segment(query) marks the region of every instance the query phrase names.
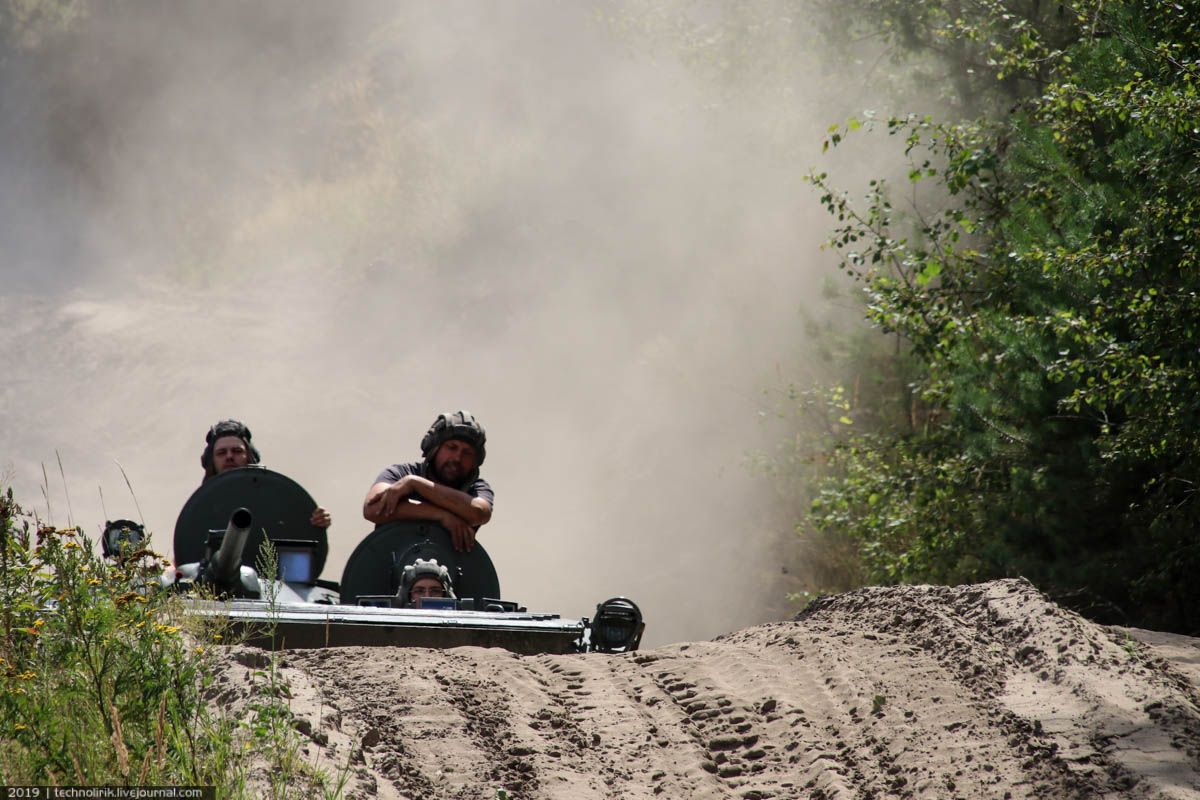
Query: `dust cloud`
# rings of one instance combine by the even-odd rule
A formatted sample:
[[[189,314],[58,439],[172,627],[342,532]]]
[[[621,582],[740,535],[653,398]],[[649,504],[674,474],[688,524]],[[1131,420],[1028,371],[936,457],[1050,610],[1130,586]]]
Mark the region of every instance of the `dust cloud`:
[[[98,533],[105,518],[142,518],[167,550],[178,510],[201,480],[200,455],[209,424],[232,415],[248,424],[267,465],[296,479],[334,516],[326,577],[337,580],[347,556],[370,528],[359,513],[362,496],[381,467],[418,457],[417,442],[437,413],[466,407],[488,428],[490,453],[482,472],[498,492],[495,516],[480,534],[498,568],[505,594],[535,609],[582,616],[613,594],[636,598],[649,621],[646,644],[706,638],[777,614],[780,528],[775,491],[746,465],[747,454],[772,445],[770,388],[800,373],[807,359],[800,311],[822,306],[819,289],[835,270],[819,248],[829,222],[802,177],[820,158],[821,133],[849,110],[829,106],[841,89],[820,78],[797,36],[772,76],[722,70],[722,53],[658,35],[673,26],[642,4],[205,2],[62,3],[61,21],[33,20],[7,43],[0,69],[0,344],[0,466],[22,502],[45,519]],[[685,4],[671,14],[707,9],[694,30],[721,31],[722,5]]]

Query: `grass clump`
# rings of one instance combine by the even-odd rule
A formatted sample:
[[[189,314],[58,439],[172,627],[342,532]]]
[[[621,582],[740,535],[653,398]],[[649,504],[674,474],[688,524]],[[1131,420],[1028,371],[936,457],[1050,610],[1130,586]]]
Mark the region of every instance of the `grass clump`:
[[[0,785],[175,785],[216,786],[218,797],[258,796],[253,775],[270,774],[270,796],[337,796],[342,785],[296,757],[300,741],[271,657],[265,691],[252,701],[249,719],[237,719],[205,698],[223,653],[221,633],[185,625],[183,599],[158,587],[165,560],[148,549],[139,549],[119,561],[102,558],[78,528],[59,529],[38,525],[22,512],[9,490],[0,494]]]
[[[29,524],[9,490],[0,499],[0,740],[0,778],[6,784],[216,785],[224,769],[231,732],[215,728],[202,698],[204,666],[203,648],[188,644],[180,628],[178,600],[156,589],[164,562],[148,549],[131,553],[120,563],[100,558],[78,528],[57,529]]]

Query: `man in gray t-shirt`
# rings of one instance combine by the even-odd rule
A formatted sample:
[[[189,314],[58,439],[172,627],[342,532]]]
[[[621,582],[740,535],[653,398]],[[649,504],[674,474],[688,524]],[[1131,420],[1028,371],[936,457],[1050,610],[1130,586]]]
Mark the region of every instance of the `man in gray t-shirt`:
[[[439,522],[450,533],[455,549],[461,551],[472,549],[478,528],[489,521],[494,503],[494,493],[489,484],[480,477],[478,468],[485,459],[486,432],[468,411],[459,411],[452,414],[440,414],[420,443],[424,461],[394,464],[381,472],[367,493],[363,508],[364,518],[378,525],[392,521],[413,519]]]

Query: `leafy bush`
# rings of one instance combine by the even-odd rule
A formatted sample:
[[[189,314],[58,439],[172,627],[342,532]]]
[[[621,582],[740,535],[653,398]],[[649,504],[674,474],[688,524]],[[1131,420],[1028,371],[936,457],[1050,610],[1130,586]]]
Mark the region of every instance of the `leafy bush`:
[[[234,719],[205,698],[224,649],[212,644],[223,636],[185,615],[181,597],[159,589],[159,575],[166,562],[148,550],[130,551],[120,563],[99,557],[79,530],[31,526],[9,492],[0,496],[0,743],[0,782],[11,785],[208,785],[217,787],[219,797],[249,797],[265,790],[271,797],[338,797],[345,783],[345,771],[335,780],[300,759],[300,740],[276,658],[263,656],[264,669],[256,670],[244,720]]]
[[[139,550],[118,564],[98,557],[78,529],[31,528],[9,492],[0,501],[0,726],[6,746],[0,754],[4,782],[11,784],[216,784],[223,776],[223,753],[229,753],[230,730],[222,730],[208,715],[201,693],[205,671],[203,647],[190,645],[180,627],[178,599],[156,591],[163,564],[153,553]]]
[[[871,580],[953,582],[1023,574],[1060,599],[1097,619],[1195,633],[1200,629],[1200,594],[1188,577],[1200,563],[1200,494],[1200,353],[1195,346],[1200,318],[1200,24],[1177,3],[1083,0],[1052,4],[1000,0],[969,7],[949,2],[856,4],[893,42],[936,51],[990,101],[958,104],[977,115],[946,123],[915,115],[888,119],[886,132],[904,138],[910,160],[907,209],[896,208],[892,186],[874,180],[864,205],[854,204],[821,173],[811,176],[839,225],[831,243],[864,290],[868,318],[902,344],[897,357],[916,367],[907,394],[929,411],[925,426],[897,416],[857,428],[829,451],[830,472],[813,507],[810,524],[857,541]],[[878,126],[853,121],[830,132],[828,147],[842,146],[854,130]]]

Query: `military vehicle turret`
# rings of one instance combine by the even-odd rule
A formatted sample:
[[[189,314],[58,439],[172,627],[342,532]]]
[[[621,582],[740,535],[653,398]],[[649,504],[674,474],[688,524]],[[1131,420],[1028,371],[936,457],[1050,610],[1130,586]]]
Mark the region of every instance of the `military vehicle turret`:
[[[567,619],[553,613],[534,613],[502,596],[498,576],[486,549],[478,543],[467,553],[453,550],[447,531],[434,522],[410,521],[381,525],[363,539],[350,556],[338,583],[320,578],[328,555],[327,532],[308,521],[315,502],[301,486],[286,476],[258,465],[224,471],[204,482],[187,501],[178,518],[174,534],[175,568],[164,575],[164,583],[185,592],[202,585],[221,600],[187,599],[191,613],[223,617],[247,634],[249,642],[276,649],[358,645],[450,647],[467,645],[501,647],[518,653],[621,652],[637,650],[644,627],[640,609],[628,598],[615,597],[597,605],[594,618]],[[433,576],[446,597],[411,597],[409,589],[421,575]],[[268,540],[275,554],[275,579],[260,573]]]

